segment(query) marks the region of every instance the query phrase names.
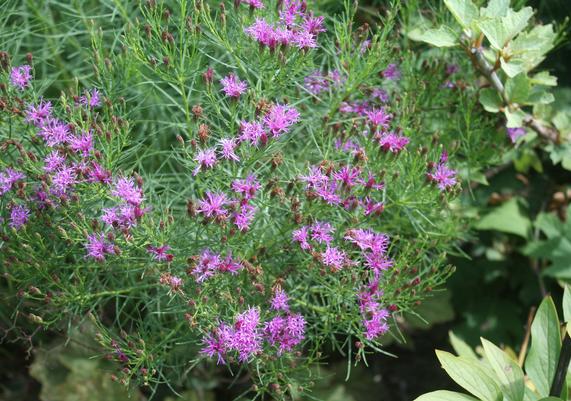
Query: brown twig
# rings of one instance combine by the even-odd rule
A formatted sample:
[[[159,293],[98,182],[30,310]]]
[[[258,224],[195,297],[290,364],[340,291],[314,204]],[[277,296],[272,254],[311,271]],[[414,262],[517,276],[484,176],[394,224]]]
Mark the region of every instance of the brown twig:
[[[520,352],[518,356],[518,366],[523,367],[524,362],[528,347],[531,334],[531,327],[535,314],[537,308],[533,307],[530,310],[526,327],[526,331],[524,339],[521,346]]]

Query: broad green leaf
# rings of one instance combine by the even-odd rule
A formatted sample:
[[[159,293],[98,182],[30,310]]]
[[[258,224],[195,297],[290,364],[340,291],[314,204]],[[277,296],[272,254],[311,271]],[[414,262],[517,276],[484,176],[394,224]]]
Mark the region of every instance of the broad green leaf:
[[[451,331],[449,331],[449,339],[452,346],[457,355],[464,358],[471,359],[477,361],[479,360],[476,354],[468,344],[458,337]]]
[[[534,226],[542,231],[549,239],[561,236],[563,235],[563,230],[564,226],[560,219],[553,213],[543,213],[539,213],[534,223]]]
[[[527,98],[523,103],[529,105],[544,104],[548,104],[552,103],[555,99],[554,94],[550,93],[538,86],[532,87],[532,89]]]
[[[516,59],[512,59],[511,58],[509,62],[506,62],[503,58],[500,60],[502,69],[508,76],[509,77],[514,77],[519,74],[526,71],[526,67],[524,61],[522,60]]]
[[[452,47],[458,45],[458,38],[456,33],[450,28],[446,26],[442,26],[437,29],[430,29],[422,33],[421,37],[419,39],[424,42],[431,44],[437,47]]]
[[[500,50],[526,27],[529,20],[533,14],[533,11],[531,7],[525,7],[516,12],[510,9],[508,11],[506,15],[502,17],[492,17],[484,18],[478,21],[478,25],[481,30],[490,43],[495,49]]]
[[[527,99],[530,93],[531,87],[529,80],[523,72],[512,78],[508,78],[505,87],[506,95],[509,100],[513,103],[524,103]]]
[[[547,71],[543,71],[536,74],[531,78],[531,82],[532,84],[548,86],[557,86],[557,77],[555,77],[551,75]]]
[[[505,17],[509,9],[509,0],[490,0],[486,8],[480,8],[480,15],[483,17]]]
[[[569,287],[569,285],[565,285],[562,308],[563,308],[564,321],[568,323],[568,327],[569,329],[569,322],[571,322],[571,290]]]
[[[479,100],[482,105],[486,111],[490,112],[495,113],[499,112],[501,107],[503,106],[503,102],[500,96],[496,90],[492,88],[485,88],[480,91]]]
[[[509,233],[527,238],[531,228],[531,222],[528,216],[523,213],[518,202],[517,198],[513,198],[500,206],[495,208],[489,213],[480,219],[475,228],[479,230],[494,230]]]
[[[506,126],[509,128],[513,128],[522,127],[524,124],[525,119],[527,116],[525,112],[524,112],[520,109],[514,110],[516,111],[511,111],[506,108],[504,111],[505,117],[506,115],[507,122]]]
[[[524,396],[524,375],[522,370],[513,359],[512,359],[503,351],[492,343],[485,339],[481,338],[486,357],[493,369],[499,381],[502,392],[507,400],[505,401],[522,401]]]
[[[538,309],[531,327],[531,345],[525,363],[525,370],[529,379],[531,380],[540,396],[547,397],[554,377],[559,357],[561,345],[561,340],[559,326],[559,321],[556,309],[551,297],[546,297],[543,301]]]
[[[474,19],[478,18],[479,14],[478,9],[471,0],[443,0],[446,6],[461,26],[466,29],[470,27],[471,24]]]
[[[564,257],[550,257],[551,265],[542,272],[543,275],[553,277],[557,279],[571,281],[571,252]],[[564,241],[568,244],[567,240]]]
[[[436,353],[438,358],[441,363],[443,368],[455,382],[476,397],[483,401],[499,401],[503,398],[499,388],[494,381],[482,367],[479,363],[465,358],[457,357],[447,352],[437,350]]]
[[[413,401],[478,401],[477,399],[467,395],[460,393],[450,391],[440,390],[421,395]]]

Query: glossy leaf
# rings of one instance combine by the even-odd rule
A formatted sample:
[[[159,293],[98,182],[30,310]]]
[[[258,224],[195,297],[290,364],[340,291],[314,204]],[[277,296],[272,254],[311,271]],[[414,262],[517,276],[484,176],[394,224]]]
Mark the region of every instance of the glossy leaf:
[[[476,398],[460,393],[450,391],[441,390],[435,391],[430,393],[424,394],[419,397],[414,400],[416,401],[478,401]]]
[[[538,392],[542,397],[547,397],[554,377],[559,357],[561,346],[561,340],[559,326],[559,322],[555,306],[550,296],[546,297],[543,301],[538,309],[531,327],[531,345],[525,363],[525,368],[528,378],[532,381]]]
[[[479,15],[478,9],[472,1],[473,0],[444,0],[445,5],[453,15],[460,25],[464,28],[469,28],[473,20],[475,20]]]
[[[505,401],[522,401],[524,396],[524,374],[522,370],[513,359],[512,359],[503,351],[492,343],[487,340],[482,338],[481,341],[488,361],[492,367],[499,381],[502,392],[507,400]]]
[[[470,360],[465,358],[457,357],[447,352],[437,350],[436,353],[438,358],[441,363],[443,368],[456,383],[478,398],[483,401],[499,401],[503,398],[499,388],[495,382],[481,366],[479,362]]]

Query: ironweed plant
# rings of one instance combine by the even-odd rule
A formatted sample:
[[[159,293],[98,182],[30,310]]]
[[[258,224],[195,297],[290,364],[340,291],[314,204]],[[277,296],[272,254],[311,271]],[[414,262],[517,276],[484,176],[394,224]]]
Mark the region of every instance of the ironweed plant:
[[[193,376],[224,369],[252,383],[245,391],[253,397],[299,398],[319,376],[315,368],[331,351],[346,354],[349,366],[382,349],[386,336],[399,337],[398,322],[452,273],[445,260],[467,229],[455,199],[463,181],[476,179],[484,168],[497,161],[506,138],[496,134],[491,120],[481,110],[470,84],[452,88],[445,83],[456,70],[440,60],[420,57],[406,50],[397,32],[398,2],[373,25],[355,26],[355,5],[345,1],[343,13],[326,15],[314,4],[296,0],[247,0],[219,3],[174,0],[122,6],[118,22],[87,21],[76,39],[79,47],[92,46],[91,58],[79,68],[87,75],[67,80],[58,99],[51,96],[53,63],[43,58],[44,67],[9,39],[1,55],[0,136],[0,258],[5,289],[15,308],[6,316],[7,334],[70,329],[89,319],[104,356],[118,363],[112,378],[128,386],[148,386],[151,394],[163,383],[175,390],[189,384]],[[101,16],[111,7],[102,0]]]

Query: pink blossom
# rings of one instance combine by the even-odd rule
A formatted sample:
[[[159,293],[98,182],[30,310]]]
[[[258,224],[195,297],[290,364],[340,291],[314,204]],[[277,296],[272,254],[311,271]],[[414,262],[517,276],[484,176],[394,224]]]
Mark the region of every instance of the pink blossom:
[[[9,226],[17,230],[18,230],[27,223],[30,215],[30,210],[26,207],[22,205],[16,205],[11,208],[10,217],[10,221]]]
[[[220,81],[223,86],[223,90],[226,96],[230,97],[237,98],[247,90],[247,83],[244,81],[240,81],[235,74],[230,74],[225,77]]]
[[[29,87],[32,78],[31,71],[31,66],[27,65],[20,65],[22,66],[12,67],[10,74],[10,79],[13,86],[21,90],[25,89],[25,88]]]
[[[275,137],[279,137],[282,133],[287,133],[293,124],[299,121],[300,114],[293,106],[276,104],[269,111],[264,118],[264,122],[269,130],[273,135]]]
[[[239,157],[235,154],[235,151],[238,145],[235,138],[224,138],[220,140],[220,144],[222,147],[222,158],[226,159],[227,160],[240,161]]]
[[[132,205],[139,206],[143,201],[143,194],[142,190],[135,185],[133,178],[120,177],[122,178],[117,179],[111,192],[113,196],[120,198],[124,201]]]
[[[227,196],[223,193],[216,193],[208,191],[207,190],[205,199],[199,201],[198,212],[204,214],[204,216],[209,218],[214,217],[219,218],[223,218],[227,216],[228,212],[224,207],[229,203]]]
[[[204,170],[213,167],[217,162],[216,154],[215,149],[211,148],[201,151],[199,151],[194,159],[198,164],[193,172],[193,176],[196,176],[200,170]]]

